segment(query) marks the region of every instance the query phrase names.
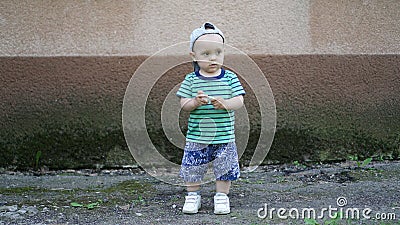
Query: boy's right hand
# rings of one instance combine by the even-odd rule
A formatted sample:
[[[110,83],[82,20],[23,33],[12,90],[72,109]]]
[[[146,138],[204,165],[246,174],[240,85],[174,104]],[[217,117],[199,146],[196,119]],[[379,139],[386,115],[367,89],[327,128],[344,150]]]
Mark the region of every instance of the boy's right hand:
[[[208,95],[206,95],[203,91],[199,90],[197,93],[197,95],[194,99],[197,106],[199,106],[203,105],[208,104]]]

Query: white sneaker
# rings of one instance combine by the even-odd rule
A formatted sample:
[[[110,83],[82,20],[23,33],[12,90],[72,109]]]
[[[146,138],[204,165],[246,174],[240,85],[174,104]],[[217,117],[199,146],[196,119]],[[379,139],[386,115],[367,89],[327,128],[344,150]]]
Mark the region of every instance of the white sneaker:
[[[199,195],[188,195],[186,196],[185,197],[185,202],[182,210],[184,214],[185,213],[190,214],[194,214],[198,212],[198,211],[201,207],[201,196]]]
[[[226,194],[222,193],[217,193],[214,197],[214,214],[220,214],[218,215],[229,214],[230,212],[230,207],[229,198]]]

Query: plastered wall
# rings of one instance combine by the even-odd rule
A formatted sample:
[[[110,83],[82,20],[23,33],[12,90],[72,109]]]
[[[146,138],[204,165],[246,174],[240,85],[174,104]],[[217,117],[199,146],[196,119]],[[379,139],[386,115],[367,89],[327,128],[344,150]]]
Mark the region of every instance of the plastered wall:
[[[386,54],[398,53],[400,49],[399,1],[393,0],[376,1],[372,0],[330,1],[292,1],[288,0],[258,1],[139,1],[126,0],[116,1],[101,0],[57,1],[48,0],[20,1],[5,0],[0,3],[0,27],[2,31],[0,41],[0,55],[22,56],[27,55],[42,56],[71,55],[151,55],[161,49],[180,42],[187,41],[191,31],[206,21],[214,22],[226,35],[227,43],[249,54]]]
[[[2,102],[0,106],[1,144],[5,157],[0,166],[4,167],[16,165],[20,168],[35,167],[35,154],[39,151],[44,152],[40,163],[52,167],[79,167],[99,164],[111,166],[131,163],[121,129],[121,112],[124,93],[132,74],[147,57],[171,45],[187,41],[191,31],[206,21],[214,22],[226,35],[226,43],[242,51],[253,59],[268,79],[275,98],[277,109],[277,133],[267,160],[274,162],[298,160],[327,160],[344,159],[349,155],[397,157],[399,149],[400,87],[400,24],[400,1],[376,1],[228,1],[125,1],[52,1],[48,0],[22,1],[0,1],[0,80]],[[190,65],[180,65],[173,73],[169,82],[177,84],[186,73],[191,71]],[[148,122],[156,137],[160,136],[157,118]],[[164,139],[157,141],[163,151],[170,147]],[[250,97],[245,100],[250,111],[256,101]],[[187,52],[176,52],[177,57],[187,57]],[[257,127],[252,127],[252,134],[257,137]],[[179,153],[170,157],[179,161]],[[253,124],[257,124],[257,117],[251,117]],[[250,140],[251,147],[256,140]]]

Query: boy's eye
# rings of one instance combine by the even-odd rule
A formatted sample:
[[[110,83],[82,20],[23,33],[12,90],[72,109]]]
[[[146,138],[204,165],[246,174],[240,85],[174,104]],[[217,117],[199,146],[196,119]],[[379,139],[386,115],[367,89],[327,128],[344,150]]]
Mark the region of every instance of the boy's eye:
[[[204,52],[203,55],[208,56],[210,54],[208,52]]]

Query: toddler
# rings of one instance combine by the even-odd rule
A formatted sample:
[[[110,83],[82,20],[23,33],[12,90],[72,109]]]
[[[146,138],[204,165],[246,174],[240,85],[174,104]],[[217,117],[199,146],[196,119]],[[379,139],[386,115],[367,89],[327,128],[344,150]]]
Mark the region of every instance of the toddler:
[[[216,193],[214,197],[214,214],[230,214],[230,205],[228,196],[232,180],[237,180],[240,174],[237,151],[235,142],[234,123],[234,110],[238,109],[243,106],[243,96],[245,92],[236,75],[232,72],[222,68],[224,57],[224,45],[225,39],[223,34],[213,23],[206,23],[194,30],[190,37],[190,55],[193,60],[194,72],[187,74],[177,93],[183,110],[190,112],[185,148],[181,166],[180,175],[184,180],[187,188],[187,194],[183,208],[183,213],[193,214],[198,212],[201,206],[200,184],[207,170],[209,163],[213,162],[213,169],[216,180]]]

